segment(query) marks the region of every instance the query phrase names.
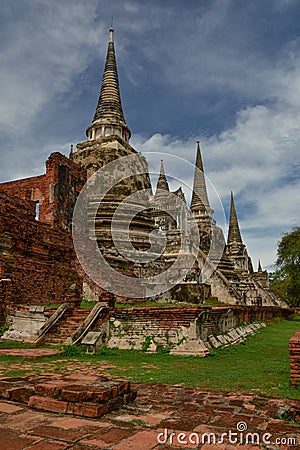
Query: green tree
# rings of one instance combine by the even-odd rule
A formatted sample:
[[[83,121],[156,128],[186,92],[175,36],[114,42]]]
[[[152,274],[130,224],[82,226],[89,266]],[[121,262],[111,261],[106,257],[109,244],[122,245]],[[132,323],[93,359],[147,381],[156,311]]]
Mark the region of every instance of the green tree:
[[[276,265],[278,269],[276,271],[271,277],[271,285],[273,290],[277,293],[292,306],[300,306],[300,227],[296,227],[289,232],[284,234],[278,244]]]

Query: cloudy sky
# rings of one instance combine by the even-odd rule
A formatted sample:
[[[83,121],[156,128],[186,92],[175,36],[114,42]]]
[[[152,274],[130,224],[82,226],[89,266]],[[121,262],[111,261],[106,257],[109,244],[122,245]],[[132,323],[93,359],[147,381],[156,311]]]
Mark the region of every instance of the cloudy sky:
[[[112,15],[115,32],[115,43],[123,107],[127,123],[132,131],[131,144],[139,151],[171,153],[194,163],[197,142],[200,138],[206,174],[219,194],[227,214],[230,192],[234,192],[243,237],[255,266],[259,257],[264,267],[272,264],[276,256],[276,245],[282,234],[299,224],[300,208],[299,190],[300,130],[300,11],[298,0],[37,0],[1,0],[0,17],[0,151],[1,155],[0,182],[44,173],[44,162],[53,150],[68,154],[70,145],[85,141],[85,130],[92,120],[97,102],[108,41],[108,32]],[[183,173],[179,163],[175,175],[189,182],[193,173]]]

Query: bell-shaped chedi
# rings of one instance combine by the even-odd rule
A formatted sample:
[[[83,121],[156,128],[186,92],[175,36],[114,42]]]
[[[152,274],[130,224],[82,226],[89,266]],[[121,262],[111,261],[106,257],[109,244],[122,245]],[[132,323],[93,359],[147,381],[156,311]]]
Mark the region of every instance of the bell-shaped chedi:
[[[110,28],[110,41],[109,39],[106,61],[103,76],[99,99],[98,102],[93,120],[91,124],[87,129],[86,134],[89,140],[95,140],[110,136],[118,136],[126,142],[128,143],[131,133],[126,123],[123,111],[120,94],[118,75],[114,45],[114,32],[113,28]]]
[[[110,27],[110,36],[108,44],[107,53],[98,102],[92,123],[88,127],[86,131],[87,141],[79,143],[76,147],[77,151],[73,153],[72,159],[76,162],[84,166],[87,170],[89,177],[99,169],[108,163],[118,158],[132,154],[138,154],[130,145],[129,140],[132,133],[126,123],[123,111],[120,93],[118,73],[114,43],[114,30]],[[144,181],[149,188],[150,186],[150,180],[147,174]],[[144,164],[146,173],[148,164]]]
[[[111,28],[99,98],[93,120],[86,131],[87,141],[77,144],[77,151],[72,154],[72,159],[86,168],[88,175],[88,226],[91,238],[96,239],[99,247],[108,260],[119,267],[125,267],[126,255],[135,250],[146,250],[149,246],[149,235],[155,226],[149,210],[150,198],[152,194],[151,184],[146,159],[129,144],[131,133],[125,121],[120,94],[118,74],[114,44],[114,30]]]

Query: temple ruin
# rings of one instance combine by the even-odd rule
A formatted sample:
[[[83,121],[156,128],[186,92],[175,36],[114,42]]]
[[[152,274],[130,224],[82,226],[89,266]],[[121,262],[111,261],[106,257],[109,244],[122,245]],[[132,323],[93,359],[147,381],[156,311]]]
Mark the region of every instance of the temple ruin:
[[[269,288],[267,271],[262,270],[261,263],[256,272],[241,235],[236,208],[232,192],[228,236],[226,241],[223,231],[215,222],[208,195],[199,140],[196,146],[195,171],[191,204],[188,205],[181,187],[171,193],[162,160],[156,188],[152,188],[146,159],[129,144],[131,132],[125,120],[121,101],[114,43],[114,31],[111,27],[106,60],[98,103],[94,117],[86,132],[87,140],[78,144],[68,157],[58,153],[52,153],[46,163],[46,172],[42,175],[0,184],[0,287],[2,324],[7,311],[23,311],[30,315],[47,313],[41,327],[32,331],[37,340],[43,333],[39,332],[49,319],[48,306],[52,304],[73,304],[71,309],[66,308],[62,314],[72,317],[82,297],[113,307],[115,301],[122,302],[143,301],[147,297],[158,302],[188,302],[197,305],[187,323],[195,322],[198,328],[193,335],[194,340],[205,340],[203,336],[209,332],[210,322],[215,313],[203,315],[199,320],[200,307],[212,298],[224,305],[222,324],[216,327],[217,333],[225,332],[241,324],[243,314],[229,312],[245,307],[245,311],[254,310],[252,320],[259,320],[260,312],[272,307],[278,316],[286,306]],[[89,208],[99,198],[99,193],[93,184],[93,176],[110,163],[121,161],[108,175],[117,176],[123,171],[122,158],[132,156],[138,163],[138,174],[121,179],[104,195],[94,221],[88,221],[87,228],[94,226],[88,245],[97,245],[108,263],[117,272],[132,280],[133,285],[136,280],[162,274],[172,266],[183,252],[185,262],[193,255],[193,263],[187,268],[181,263],[176,270],[177,281],[172,283],[166,279],[164,288],[159,293],[153,288],[153,295],[125,296],[114,292],[114,286],[99,285],[85,271],[77,258],[72,239],[73,212],[78,198],[86,182],[89,187]],[[166,243],[163,253],[151,248],[151,261],[132,260],[121,250],[128,245],[120,222],[130,220],[128,231],[132,252],[147,252],[151,246],[148,241],[154,232],[159,243],[164,237]],[[86,319],[89,324],[85,332],[101,328],[108,319],[107,310],[98,313],[91,317],[88,312],[82,315],[73,330],[69,329],[66,338],[72,337]],[[123,209],[115,230],[121,245],[115,247],[111,227],[114,215],[127,197],[131,198],[129,211]],[[196,224],[199,237],[199,246],[195,249],[191,240],[191,223]],[[211,273],[208,279],[202,279],[203,266],[209,267]],[[229,316],[234,318],[231,326],[223,325]],[[223,250],[218,257],[214,251],[213,245]],[[184,315],[186,311],[183,306],[177,314]],[[106,180],[100,178],[100,184],[105,185]],[[114,325],[118,316],[115,310]],[[41,310],[32,310],[39,305]]]

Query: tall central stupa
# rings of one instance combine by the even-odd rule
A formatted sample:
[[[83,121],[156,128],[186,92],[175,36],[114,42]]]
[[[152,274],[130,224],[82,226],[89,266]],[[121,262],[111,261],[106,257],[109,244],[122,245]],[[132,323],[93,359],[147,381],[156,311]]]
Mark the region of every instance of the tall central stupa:
[[[95,228],[93,232],[99,247],[111,264],[122,266],[126,259],[115,247],[112,234],[112,224],[113,218],[121,203],[127,199],[126,206],[122,208],[115,225],[115,237],[119,244],[119,248],[128,248],[128,239],[122,243],[125,228],[129,222],[129,239],[135,249],[141,250],[149,248],[149,234],[155,228],[153,219],[145,206],[149,203],[152,191],[147,162],[129,143],[131,132],[125,121],[121,100],[114,42],[114,30],[110,27],[110,35],[99,98],[93,120],[86,130],[87,141],[77,144],[76,151],[72,155],[72,160],[86,168],[92,193],[89,197],[91,208],[88,214],[92,215],[93,205],[97,205],[100,199],[96,220],[94,222]],[[128,165],[131,164],[133,171],[131,176]],[[101,190],[107,190],[103,198]],[[131,160],[121,158],[131,156]],[[97,184],[96,188],[92,190],[93,184]],[[96,179],[96,173],[100,176]],[[93,220],[90,220],[92,226]]]
[[[87,141],[77,144],[77,150],[73,155],[73,160],[86,168],[90,176],[106,164],[119,157],[138,153],[129,145],[129,140],[131,136],[131,132],[125,121],[121,100],[117,67],[114,43],[114,30],[110,27],[110,37],[108,45],[106,60],[100,92],[99,98],[93,120],[86,130]],[[151,187],[149,177],[145,182],[147,187]]]

